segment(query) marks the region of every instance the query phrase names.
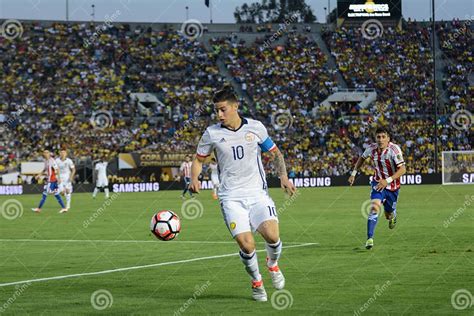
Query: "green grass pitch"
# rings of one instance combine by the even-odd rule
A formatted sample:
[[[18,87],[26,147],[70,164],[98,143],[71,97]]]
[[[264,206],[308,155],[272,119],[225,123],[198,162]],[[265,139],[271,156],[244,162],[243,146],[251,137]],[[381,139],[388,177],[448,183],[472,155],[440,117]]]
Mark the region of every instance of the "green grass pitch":
[[[71,212],[59,215],[59,207],[53,197],[49,197],[41,214],[31,213],[30,208],[37,205],[41,195],[0,197],[0,206],[10,199],[17,199],[23,207],[22,215],[11,220],[0,215],[0,312],[17,315],[28,314],[59,315],[82,314],[190,315],[205,314],[240,315],[244,313],[284,315],[325,315],[329,314],[366,315],[472,315],[474,311],[474,224],[473,220],[474,196],[473,186],[402,186],[398,206],[399,219],[395,230],[389,230],[385,218],[380,219],[375,234],[375,248],[369,251],[365,250],[366,221],[360,208],[369,197],[370,186],[300,189],[298,197],[284,207],[285,198],[280,189],[272,189],[270,193],[279,209],[281,236],[285,246],[292,247],[283,250],[280,266],[287,279],[286,292],[277,292],[272,288],[268,273],[264,268],[265,252],[258,252],[259,261],[269,298],[267,303],[251,301],[250,281],[237,255],[237,249],[225,227],[217,201],[212,200],[209,191],[202,191],[198,198],[203,206],[202,216],[195,219],[182,219],[182,232],[175,241],[159,242],[149,231],[149,222],[154,212],[161,209],[172,209],[180,215],[182,202],[179,191],[165,191],[154,193],[122,193],[106,206],[101,193],[95,201],[90,194],[73,194]],[[47,280],[4,286],[8,283],[43,278]],[[79,276],[61,279],[47,279],[74,274]],[[258,249],[264,249],[262,239],[258,237]],[[106,270],[115,270],[103,274],[94,273]],[[115,269],[140,267],[135,269]]]

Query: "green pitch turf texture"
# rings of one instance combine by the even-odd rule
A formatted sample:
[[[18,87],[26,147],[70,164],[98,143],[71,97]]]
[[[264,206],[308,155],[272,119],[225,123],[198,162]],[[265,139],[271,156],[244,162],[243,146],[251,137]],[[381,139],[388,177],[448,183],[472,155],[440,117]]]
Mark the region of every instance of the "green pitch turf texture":
[[[9,199],[17,199],[24,208],[21,216],[9,221],[0,215],[0,311],[7,315],[36,314],[50,315],[91,314],[122,314],[187,315],[205,314],[240,315],[244,313],[286,315],[324,315],[328,314],[367,315],[472,315],[474,311],[473,297],[467,297],[472,306],[462,310],[454,309],[451,298],[458,289],[474,294],[474,228],[473,215],[474,207],[473,186],[448,186],[427,185],[402,187],[398,204],[399,220],[395,230],[389,230],[385,218],[380,219],[376,230],[374,250],[365,250],[366,222],[360,208],[368,198],[369,187],[350,187],[301,189],[296,199],[283,208],[285,197],[279,188],[270,191],[280,213],[281,239],[288,248],[283,250],[280,266],[286,277],[286,292],[276,293],[281,296],[272,304],[271,297],[275,293],[264,265],[266,252],[258,252],[260,266],[269,298],[266,303],[252,301],[249,279],[237,255],[237,250],[224,224],[217,201],[212,200],[209,191],[202,191],[198,198],[203,206],[202,216],[195,219],[182,219],[182,232],[175,241],[161,242],[149,233],[149,222],[155,211],[168,208],[180,214],[182,202],[179,191],[165,191],[154,193],[121,193],[107,206],[101,193],[95,201],[90,194],[74,194],[70,213],[59,215],[57,201],[50,195],[42,212],[38,215],[29,210],[39,202],[40,195],[0,197],[0,205]],[[5,283],[72,275],[81,276],[4,286]],[[159,264],[163,265],[119,271],[103,274],[84,274],[116,269]],[[95,301],[96,310],[90,301],[105,292],[106,299]],[[258,249],[264,249],[262,238],[258,237]],[[458,308],[467,306],[458,301]],[[125,240],[137,242],[113,242]]]

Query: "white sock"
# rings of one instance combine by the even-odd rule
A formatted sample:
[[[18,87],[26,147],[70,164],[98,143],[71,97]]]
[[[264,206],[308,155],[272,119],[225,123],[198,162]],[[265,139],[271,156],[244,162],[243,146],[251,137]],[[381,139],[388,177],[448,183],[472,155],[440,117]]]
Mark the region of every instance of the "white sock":
[[[93,196],[93,197],[97,197],[96,196],[98,192],[99,191],[97,187],[94,189]]]
[[[239,252],[241,260],[244,264],[245,268],[247,272],[254,281],[259,281],[261,280],[261,276],[259,272],[259,268],[257,259],[257,255],[255,249],[252,253],[248,254],[240,250]]]
[[[267,266],[270,267],[277,265],[277,262],[281,255],[282,247],[282,243],[280,239],[279,239],[277,243],[272,244],[266,243],[266,247],[268,259]]]
[[[71,200],[71,193],[66,193],[66,206],[67,204],[66,208],[70,208]]]
[[[213,191],[216,196],[217,194],[217,189],[218,188],[214,187]]]
[[[106,196],[104,197],[109,198],[109,189],[107,188],[104,189],[105,195]]]

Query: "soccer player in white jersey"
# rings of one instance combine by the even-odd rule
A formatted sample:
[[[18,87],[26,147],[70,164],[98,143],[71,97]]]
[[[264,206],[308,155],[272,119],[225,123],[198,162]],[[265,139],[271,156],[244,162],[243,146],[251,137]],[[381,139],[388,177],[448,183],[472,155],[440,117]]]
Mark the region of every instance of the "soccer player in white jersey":
[[[192,193],[189,189],[189,187],[191,179],[191,165],[192,165],[190,156],[186,156],[184,163],[183,161],[180,167],[180,171],[184,181],[184,189],[182,193],[182,199],[184,199],[187,192],[189,192],[190,195],[193,199],[193,195]]]
[[[45,160],[45,164],[43,172],[34,177],[37,179],[44,174],[46,175],[46,183],[42,194],[42,198],[37,208],[32,208],[32,212],[40,213],[43,206],[47,198],[48,194],[54,194],[54,195],[61,207],[60,213],[66,212],[67,210],[61,198],[60,193],[58,189],[58,183],[61,184],[60,172],[58,167],[54,159],[51,155],[51,152],[47,149],[43,149],[43,156]]]
[[[212,157],[209,167],[211,174],[211,181],[213,185],[213,191],[212,195],[213,199],[217,200],[218,199],[218,195],[217,195],[220,182],[219,181],[218,167],[217,162],[214,157],[213,159]]]
[[[266,179],[261,159],[261,152],[267,152],[272,157],[281,182],[281,186],[288,194],[292,195],[297,191],[288,178],[283,155],[268,135],[266,128],[261,122],[251,119],[240,117],[238,113],[239,102],[229,86],[215,93],[213,100],[220,123],[209,126],[202,136],[197,149],[197,154],[192,164],[190,189],[195,192],[199,192],[200,188],[199,176],[202,170],[202,164],[209,155],[214,152],[218,164],[220,181],[219,192],[219,199],[224,220],[232,236],[240,247],[240,257],[252,281],[252,296],[255,301],[267,301],[267,296],[259,269],[253,232],[258,231],[266,241],[267,259],[267,267],[270,273],[273,286],[278,289],[282,289],[285,284],[285,279],[278,265],[278,260],[281,254],[282,246],[279,235],[278,219],[274,202],[268,194]]]
[[[67,157],[67,150],[63,148],[59,151],[60,157],[56,159],[56,163],[59,169],[60,173],[60,177],[61,181],[59,185],[59,192],[65,196],[66,200],[66,211],[70,210],[71,201],[71,197],[73,189],[72,184],[75,174],[75,166],[72,160]]]
[[[109,185],[107,176],[107,172],[108,162],[104,159],[106,158],[102,158],[95,166],[96,178],[96,186],[93,193],[93,198],[95,199],[98,192],[102,187],[104,189],[105,197],[107,200],[109,197],[109,190],[108,185]]]
[[[368,215],[367,234],[366,249],[371,249],[374,244],[373,237],[378,218],[378,214],[383,203],[386,218],[389,222],[389,229],[395,228],[397,217],[396,208],[400,186],[400,177],[406,173],[406,170],[402,152],[399,146],[391,142],[388,130],[384,128],[378,128],[375,133],[376,143],[371,144],[358,159],[349,180],[351,187],[354,182],[357,171],[362,165],[366,159],[371,158],[375,174],[371,183],[371,207]]]

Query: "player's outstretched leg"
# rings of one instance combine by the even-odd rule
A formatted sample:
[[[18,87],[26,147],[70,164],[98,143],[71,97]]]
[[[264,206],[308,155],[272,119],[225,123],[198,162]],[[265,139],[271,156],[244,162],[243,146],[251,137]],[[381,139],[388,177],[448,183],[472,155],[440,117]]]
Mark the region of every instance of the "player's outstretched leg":
[[[67,208],[65,207],[64,202],[63,202],[59,192],[56,192],[54,195],[61,207],[60,213],[64,213],[67,212]]]
[[[92,198],[95,199],[97,194],[99,190],[100,189],[96,186],[94,189],[93,193]]]
[[[110,188],[106,187],[104,188],[105,198],[105,199],[109,199],[109,189]]]
[[[274,287],[279,290],[284,288],[285,284],[285,279],[278,265],[278,259],[280,258],[282,250],[282,243],[279,237],[279,231],[278,222],[275,220],[269,220],[264,222],[259,226],[258,230],[266,242],[267,258],[267,265],[272,281]]]
[[[43,192],[42,197],[42,199],[41,199],[38,207],[36,208],[32,208],[32,211],[37,212],[39,213],[45,202],[47,198],[47,192]]]
[[[251,232],[243,232],[245,233],[238,234],[235,238],[239,245],[240,249],[239,254],[247,272],[250,276],[252,280],[252,296],[254,300],[259,301],[267,301],[267,295],[265,289],[263,285],[263,281],[259,270],[254,238]]]
[[[374,242],[373,238],[378,219],[378,213],[380,208],[381,202],[380,200],[372,200],[371,210],[368,216],[367,229],[367,234],[366,249],[370,249],[374,246]]]

